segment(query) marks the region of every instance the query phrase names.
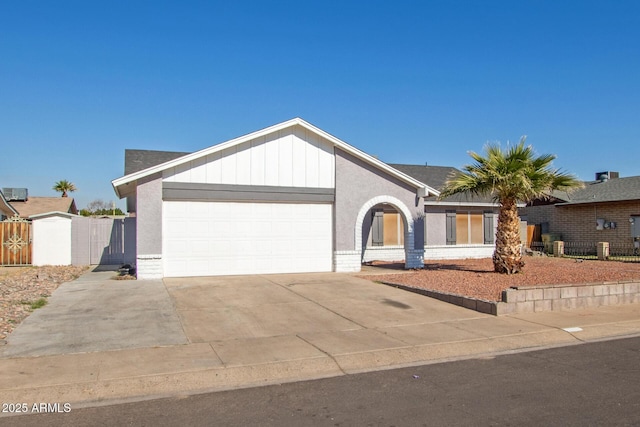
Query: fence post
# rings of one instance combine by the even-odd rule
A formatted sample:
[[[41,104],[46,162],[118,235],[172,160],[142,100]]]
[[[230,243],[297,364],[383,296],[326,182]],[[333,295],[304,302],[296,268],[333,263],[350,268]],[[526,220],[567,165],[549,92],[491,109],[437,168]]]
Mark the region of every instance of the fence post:
[[[564,255],[564,241],[554,241],[553,244],[553,252],[554,256],[561,257],[565,256]]]
[[[597,256],[599,260],[607,260],[609,256],[609,242],[598,242],[597,247]]]

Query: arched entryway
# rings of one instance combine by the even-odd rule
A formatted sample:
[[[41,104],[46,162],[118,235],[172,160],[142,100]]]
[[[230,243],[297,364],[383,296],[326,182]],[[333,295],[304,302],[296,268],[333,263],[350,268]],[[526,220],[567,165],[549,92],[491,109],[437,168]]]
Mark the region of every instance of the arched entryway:
[[[359,254],[363,254],[363,225],[367,214],[375,207],[379,205],[390,205],[401,215],[404,225],[404,250],[405,268],[419,268],[423,267],[423,250],[415,250],[414,219],[411,212],[403,202],[392,196],[382,195],[373,198],[364,203],[360,209],[356,218],[355,233],[355,249]]]

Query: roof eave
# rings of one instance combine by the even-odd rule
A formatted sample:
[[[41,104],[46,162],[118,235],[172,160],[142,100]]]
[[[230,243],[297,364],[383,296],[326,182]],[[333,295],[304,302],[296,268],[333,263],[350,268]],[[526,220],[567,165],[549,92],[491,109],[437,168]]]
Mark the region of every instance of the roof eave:
[[[37,219],[46,217],[57,216],[69,218],[77,217],[80,215],[73,214],[68,212],[56,211],[49,211],[51,212],[47,212],[36,214],[31,215],[27,218],[32,219]]]
[[[117,195],[122,199],[118,187],[123,185],[168,169],[168,168],[177,166],[207,155],[223,150],[231,146],[272,133],[293,125],[297,124],[299,119],[294,119],[248,134],[244,135],[222,143],[214,145],[172,160],[135,172],[112,181],[112,185],[115,190]]]
[[[0,192],[0,200],[5,207],[15,215],[19,216],[19,214],[17,210],[8,202],[1,191]]]
[[[425,206],[466,206],[489,207],[500,207],[500,203],[490,202],[482,202],[460,201],[455,202],[451,201],[443,201],[425,200],[424,203]],[[526,203],[521,202],[517,202],[516,205],[519,209],[520,208],[526,207]]]
[[[188,162],[223,150],[232,146],[282,130],[295,125],[301,126],[328,140],[341,149],[359,158],[373,166],[394,176],[406,183],[427,194],[438,196],[438,191],[421,182],[352,146],[332,135],[299,118],[295,118],[233,139],[163,163],[122,177],[111,181],[112,185],[117,196],[121,199],[122,195],[119,187],[145,177]]]
[[[640,200],[640,197],[636,198],[625,198],[621,199],[601,200],[595,200],[573,201],[569,201],[560,203],[556,203],[555,206],[581,205],[593,204],[598,203],[608,203],[623,202],[636,201]]]
[[[396,169],[374,157],[364,152],[317,127],[297,117],[298,124],[319,135],[330,141],[344,151],[357,157],[383,171],[395,176],[408,184],[413,186],[427,195],[439,196],[439,192],[426,184]],[[425,196],[419,194],[420,198]]]

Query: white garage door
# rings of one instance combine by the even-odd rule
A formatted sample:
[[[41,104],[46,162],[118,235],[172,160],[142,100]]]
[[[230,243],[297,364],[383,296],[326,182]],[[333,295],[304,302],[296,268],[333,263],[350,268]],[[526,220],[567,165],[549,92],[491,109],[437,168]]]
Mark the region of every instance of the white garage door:
[[[297,204],[165,201],[163,205],[163,246],[164,276],[169,277],[210,275],[227,275],[332,271],[332,204]]]

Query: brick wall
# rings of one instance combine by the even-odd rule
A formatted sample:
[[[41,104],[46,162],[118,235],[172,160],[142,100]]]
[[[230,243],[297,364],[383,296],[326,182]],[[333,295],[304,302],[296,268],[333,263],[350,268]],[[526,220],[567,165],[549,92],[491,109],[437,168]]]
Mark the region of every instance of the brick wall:
[[[405,268],[409,269],[412,268],[420,269],[424,267],[424,250],[414,249],[407,252],[407,256],[405,260]]]
[[[370,246],[365,249],[363,258],[362,262],[377,261],[399,261],[405,259],[405,250],[403,246]]]
[[[158,254],[156,255],[138,255],[137,259],[136,268],[137,278],[141,280],[154,279],[161,279],[163,276],[163,272],[162,255]]]
[[[334,251],[333,267],[335,272],[357,272],[361,271],[361,256],[360,251],[348,251]]]
[[[454,259],[477,258],[491,258],[495,249],[495,245],[440,245],[438,246],[425,246],[424,257],[425,260]]]
[[[414,261],[418,263],[420,258],[428,260],[456,259],[477,258],[491,258],[495,249],[495,245],[439,245],[437,246],[425,246],[423,251],[417,250],[411,252],[410,256],[415,259],[409,263],[408,268],[413,268],[418,266],[414,264]],[[405,259],[405,249],[401,246],[383,246],[379,247],[370,247],[366,248],[362,262],[377,261],[399,261]]]
[[[585,205],[565,206],[557,206],[551,205],[527,207],[520,210],[520,215],[526,215],[528,224],[540,224],[544,222],[549,222],[549,231],[553,233],[560,233],[564,242],[588,242],[595,243],[604,241],[613,244],[631,244],[631,225],[628,218],[632,215],[640,215],[640,201],[630,201],[626,202],[598,203]],[[617,227],[613,229],[596,230],[596,218],[601,218],[607,221],[617,222]]]
[[[496,315],[508,314],[547,311],[558,311],[614,305],[636,303],[640,303],[640,285],[633,281],[613,283],[591,284],[581,286],[566,285],[528,286],[507,289],[503,292],[502,301],[497,304]]]

